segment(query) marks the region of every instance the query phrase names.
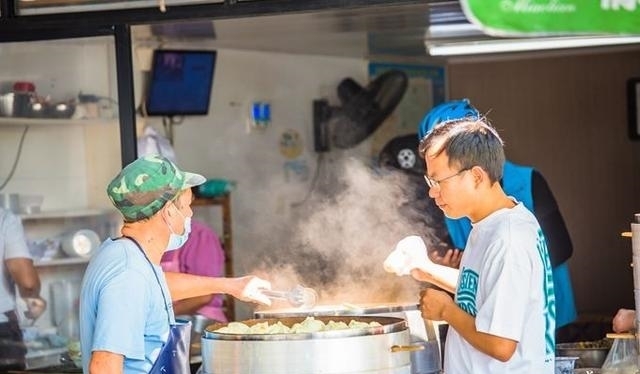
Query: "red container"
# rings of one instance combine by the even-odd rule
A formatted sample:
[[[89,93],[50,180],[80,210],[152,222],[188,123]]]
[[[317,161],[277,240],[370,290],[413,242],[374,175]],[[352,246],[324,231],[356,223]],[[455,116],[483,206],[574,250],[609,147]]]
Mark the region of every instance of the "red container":
[[[14,83],[13,87],[13,91],[16,92],[34,92],[35,90],[35,86],[32,82],[22,81],[18,81]]]
[[[35,95],[35,86],[32,82],[22,81],[18,81],[14,83],[13,88],[15,96],[14,95],[13,112],[13,116],[18,117],[30,117],[33,115],[32,106],[32,100]]]

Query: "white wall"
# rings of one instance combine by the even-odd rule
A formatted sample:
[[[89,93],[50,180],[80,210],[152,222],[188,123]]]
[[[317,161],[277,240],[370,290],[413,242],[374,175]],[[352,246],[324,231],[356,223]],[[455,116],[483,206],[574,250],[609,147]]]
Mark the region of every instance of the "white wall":
[[[327,96],[334,104],[336,99],[335,88],[342,79],[349,76],[361,82],[367,82],[367,64],[364,60],[226,50],[219,50],[209,115],[205,117],[186,117],[183,124],[174,127],[175,147],[179,166],[201,173],[207,177],[228,179],[238,183],[232,194],[232,206],[234,261],[235,275],[243,275],[254,270],[256,260],[252,253],[256,246],[256,233],[270,227],[274,220],[285,222],[291,219],[290,204],[303,199],[309,188],[316,165],[316,156],[313,150],[312,123],[312,100]],[[304,151],[297,159],[309,168],[306,180],[293,179],[286,182],[284,164],[287,160],[279,151],[279,139],[284,130],[296,130],[302,138]],[[268,101],[271,105],[272,123],[264,130],[252,128],[248,123],[250,104],[254,101]],[[266,232],[260,246],[272,240]],[[147,118],[148,122],[157,124],[159,119]],[[280,244],[274,240],[267,245],[276,247]]]
[[[284,130],[293,129],[299,132],[303,140],[304,151],[301,157],[307,163],[311,173],[315,168],[315,154],[313,150],[312,123],[312,100],[332,92],[343,77],[350,76],[360,81],[366,81],[366,63],[361,60],[224,50],[219,52],[211,104],[210,115],[206,117],[188,117],[182,125],[175,127],[175,146],[179,163],[187,169],[193,169],[211,178],[227,178],[237,182],[237,189],[233,195],[233,211],[236,247],[239,251],[252,245],[243,241],[245,230],[252,230],[241,223],[255,213],[256,205],[264,209],[265,214],[272,213],[287,214],[287,205],[303,198],[310,183],[285,183],[284,166],[286,159],[279,151],[279,138]],[[272,124],[265,130],[250,130],[247,124],[250,103],[255,100],[270,101],[272,110]],[[278,184],[282,191],[270,190],[268,202],[256,200],[272,184]]]

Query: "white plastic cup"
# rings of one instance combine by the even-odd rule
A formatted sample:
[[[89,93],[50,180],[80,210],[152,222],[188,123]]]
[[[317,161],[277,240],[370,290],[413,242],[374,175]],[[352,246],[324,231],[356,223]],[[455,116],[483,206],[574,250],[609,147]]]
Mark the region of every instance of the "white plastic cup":
[[[578,357],[557,356],[555,359],[555,374],[573,374],[574,369],[576,360],[580,357]]]
[[[10,211],[14,213],[18,213],[19,211],[19,195],[15,193],[2,193],[4,194],[0,194],[0,206],[6,210]]]

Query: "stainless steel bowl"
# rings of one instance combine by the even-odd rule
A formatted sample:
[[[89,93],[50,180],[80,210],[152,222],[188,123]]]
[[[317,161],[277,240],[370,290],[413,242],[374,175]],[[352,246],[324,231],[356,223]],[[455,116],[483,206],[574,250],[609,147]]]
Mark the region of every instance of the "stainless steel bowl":
[[[589,346],[588,342],[580,342],[576,343],[560,343],[556,345],[556,356],[570,356],[579,357],[575,366],[577,368],[601,368],[604,362],[610,349],[606,344],[598,346],[597,345]]]

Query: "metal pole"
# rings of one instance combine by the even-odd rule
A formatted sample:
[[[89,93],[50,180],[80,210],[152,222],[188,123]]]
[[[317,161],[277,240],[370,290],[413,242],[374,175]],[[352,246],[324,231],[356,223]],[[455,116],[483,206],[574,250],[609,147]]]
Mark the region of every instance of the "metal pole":
[[[636,312],[635,316],[636,320],[635,326],[640,326],[640,213],[635,213],[633,222],[631,223],[632,239],[633,268],[634,290],[635,308]],[[636,327],[636,342],[638,347],[640,347],[640,336]],[[638,365],[640,368],[640,354],[637,358]]]
[[[131,32],[129,25],[115,25],[114,28],[118,93],[121,147],[122,167],[126,166],[137,158],[137,147],[135,121],[135,103],[134,95],[132,51]]]

